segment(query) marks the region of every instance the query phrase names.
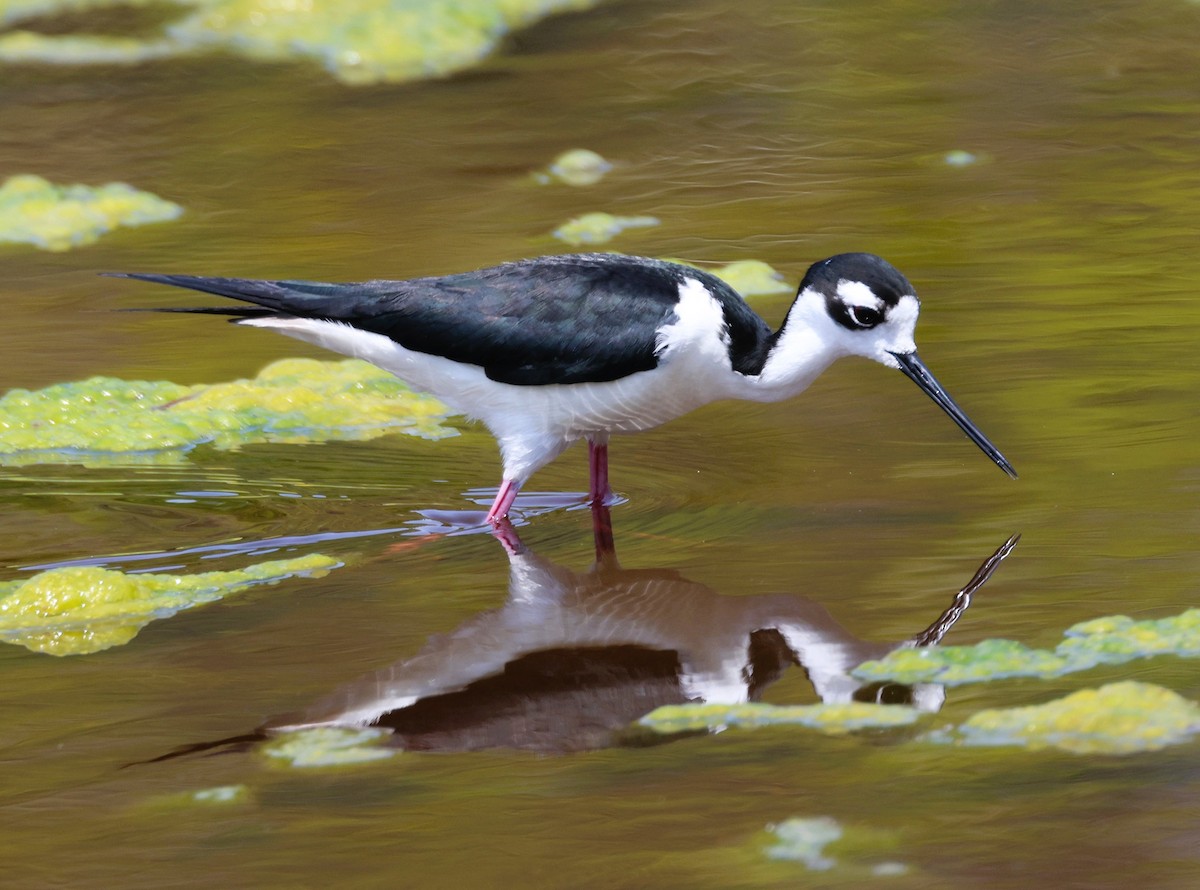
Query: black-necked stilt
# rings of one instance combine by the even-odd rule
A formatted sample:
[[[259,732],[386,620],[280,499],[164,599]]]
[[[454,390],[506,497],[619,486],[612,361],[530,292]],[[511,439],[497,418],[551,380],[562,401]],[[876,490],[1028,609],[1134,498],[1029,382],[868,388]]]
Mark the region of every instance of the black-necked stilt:
[[[1014,468],[966,416],[919,360],[913,336],[920,304],[908,279],[881,257],[848,252],[811,265],[780,329],[774,333],[734,290],[714,276],[691,267],[653,259],[603,254],[547,256],[449,276],[342,284],[131,273],[122,276],[213,293],[255,304],[254,308],[164,310],[226,314],[239,324],[266,328],[376,364],[467,415],[483,421],[499,441],[504,479],[486,517],[493,525],[506,516],[521,486],[538,470],[580,437],[589,442],[590,496],[597,503],[609,497],[607,446],[611,434],[645,431],[719,399],[778,401],[802,392],[835,358],[858,354],[902,371],[930,396],[998,466],[1015,479]]]

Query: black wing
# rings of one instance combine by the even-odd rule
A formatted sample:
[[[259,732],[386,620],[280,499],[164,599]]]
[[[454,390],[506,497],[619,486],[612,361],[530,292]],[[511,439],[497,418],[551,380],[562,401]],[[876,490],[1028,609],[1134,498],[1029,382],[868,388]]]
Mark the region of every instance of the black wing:
[[[362,330],[384,335],[409,349],[483,367],[489,378],[514,385],[609,381],[656,366],[655,331],[673,319],[681,281],[698,277],[723,305],[732,342],[755,349],[771,335],[766,326],[728,286],[704,272],[656,260],[599,254],[543,257],[445,277],[339,284],[142,274],[129,277],[198,290],[249,302],[264,308],[224,310],[234,316],[286,315],[343,322]]]

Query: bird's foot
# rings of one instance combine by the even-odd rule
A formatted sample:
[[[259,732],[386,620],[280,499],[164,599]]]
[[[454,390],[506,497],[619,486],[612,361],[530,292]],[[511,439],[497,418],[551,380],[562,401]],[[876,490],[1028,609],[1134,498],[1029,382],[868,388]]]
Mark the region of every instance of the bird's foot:
[[[490,532],[494,534],[503,522],[512,526],[525,524],[531,517],[559,510],[568,510],[605,508],[625,502],[623,498],[609,491],[597,502],[594,496],[581,492],[523,492],[510,503],[509,511],[504,515],[495,515],[493,510],[447,510],[431,509],[417,511],[421,519],[408,523],[411,529],[410,534],[438,534],[452,536]],[[495,506],[492,490],[469,491],[468,496],[480,503]]]
[[[613,492],[610,487],[601,492],[589,492],[587,504],[594,508],[605,507],[609,507],[622,502],[621,498]]]
[[[590,505],[590,496],[583,492],[557,492],[523,491],[509,502],[508,508],[502,512],[496,513],[496,501],[489,496],[493,490],[485,489],[468,491],[467,496],[479,504],[492,504],[491,508],[485,518],[491,522],[505,515],[516,521],[527,518],[558,510],[570,510]]]

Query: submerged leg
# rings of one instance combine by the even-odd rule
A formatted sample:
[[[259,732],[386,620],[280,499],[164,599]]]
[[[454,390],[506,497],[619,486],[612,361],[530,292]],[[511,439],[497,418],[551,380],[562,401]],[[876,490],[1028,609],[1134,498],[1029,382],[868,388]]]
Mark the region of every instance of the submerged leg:
[[[594,505],[602,505],[607,503],[611,500],[612,492],[609,484],[607,443],[598,443],[590,439],[588,440],[590,477],[589,494],[590,502]]]
[[[506,517],[502,517],[493,524],[492,535],[501,543],[509,557],[519,555],[527,549],[520,539],[510,521]]]
[[[521,487],[521,483],[506,478],[502,483],[495,499],[484,520],[495,526],[506,517]]]
[[[598,568],[619,568],[616,557],[610,510],[605,504],[593,503],[592,508],[594,542],[595,548],[595,563]]]

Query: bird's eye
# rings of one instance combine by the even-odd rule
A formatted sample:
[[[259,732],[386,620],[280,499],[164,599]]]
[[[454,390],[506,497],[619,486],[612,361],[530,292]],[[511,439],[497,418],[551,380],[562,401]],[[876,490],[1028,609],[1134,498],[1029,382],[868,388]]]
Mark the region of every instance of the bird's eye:
[[[882,322],[883,318],[883,314],[878,310],[871,307],[850,305],[846,307],[848,316],[854,325],[859,328],[866,329],[873,328]]]

